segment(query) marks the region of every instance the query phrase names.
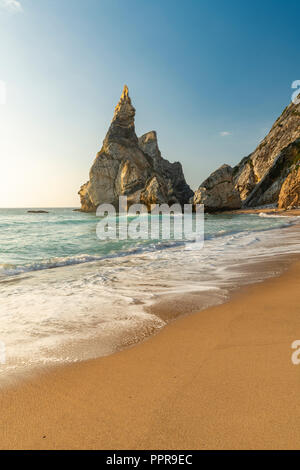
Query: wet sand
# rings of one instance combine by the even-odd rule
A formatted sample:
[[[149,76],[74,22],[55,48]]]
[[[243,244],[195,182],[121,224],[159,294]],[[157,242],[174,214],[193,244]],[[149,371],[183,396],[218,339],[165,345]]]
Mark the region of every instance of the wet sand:
[[[296,262],[281,276],[241,290],[227,303],[178,319],[167,326],[161,332],[136,346],[107,357],[49,370],[27,379],[16,386],[0,389],[0,410],[1,416],[0,449],[300,449],[300,367],[292,364],[292,342],[300,338],[300,262]]]

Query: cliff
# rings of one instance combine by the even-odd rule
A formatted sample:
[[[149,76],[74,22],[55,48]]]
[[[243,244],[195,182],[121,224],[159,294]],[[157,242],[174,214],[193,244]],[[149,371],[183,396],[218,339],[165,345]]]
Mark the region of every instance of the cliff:
[[[253,153],[243,160],[234,168],[235,176],[235,186],[239,192],[245,208],[267,204],[277,203],[281,187],[284,181],[291,169],[293,163],[293,159],[290,154],[297,151],[297,140],[300,136],[300,104],[294,104],[292,101],[285,109],[281,115],[275,122],[270,131]]]
[[[291,171],[286,179],[283,184],[279,196],[279,200],[278,205],[279,209],[291,209],[295,207],[300,207],[300,165],[296,164],[292,171]]]
[[[127,86],[125,85],[122,95],[116,107],[112,121],[101,148],[94,161],[90,170],[89,181],[82,186],[79,192],[81,203],[81,210],[87,212],[94,212],[100,203],[110,203],[118,209],[118,197],[126,194],[129,206],[135,203],[145,203],[150,210],[151,204],[160,203],[172,204],[177,203],[183,204],[188,202],[193,193],[185,180],[180,163],[170,163],[161,156],[158,145],[156,131],[151,131],[138,139],[135,132],[135,110],[130,99]]]
[[[299,204],[300,197],[299,190],[299,174],[298,167],[300,159],[300,105],[292,102],[285,109],[281,115],[275,122],[270,131],[253,153],[242,159],[240,163],[232,169],[227,164],[215,172],[200,186],[193,199],[194,204],[201,202],[205,204],[207,210],[222,210],[238,208],[238,206],[247,207],[253,207],[271,204],[278,204],[282,209]],[[237,193],[239,194],[240,204],[238,204]]]
[[[294,142],[293,142],[283,149],[279,153],[261,181],[257,184],[244,202],[244,207],[252,207],[275,203],[278,203],[279,197],[283,184],[285,184],[287,193],[289,176],[293,171],[295,166],[300,159],[300,139],[298,139]]]

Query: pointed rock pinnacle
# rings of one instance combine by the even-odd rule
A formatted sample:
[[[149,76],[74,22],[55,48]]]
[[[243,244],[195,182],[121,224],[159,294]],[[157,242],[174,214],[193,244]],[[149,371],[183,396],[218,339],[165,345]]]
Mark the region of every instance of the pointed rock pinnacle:
[[[119,125],[128,127],[134,125],[135,108],[132,105],[127,85],[125,85],[119,101],[115,109],[113,120],[113,122],[117,120]]]
[[[125,85],[117,106],[115,107],[114,114],[110,127],[106,136],[103,143],[104,147],[103,149],[105,150],[108,144],[112,142],[120,143],[120,140],[125,145],[137,144],[137,137],[135,133],[134,119],[135,117],[135,109],[132,104],[130,99],[127,85]]]

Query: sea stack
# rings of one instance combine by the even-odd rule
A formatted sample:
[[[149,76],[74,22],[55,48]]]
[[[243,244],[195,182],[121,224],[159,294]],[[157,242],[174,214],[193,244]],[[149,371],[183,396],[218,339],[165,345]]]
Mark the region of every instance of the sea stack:
[[[90,170],[89,181],[82,186],[79,192],[81,203],[81,210],[85,212],[94,212],[101,203],[109,203],[118,208],[118,196],[127,196],[129,206],[135,203],[144,203],[150,210],[151,204],[160,204],[165,203],[169,204],[178,203],[182,205],[188,203],[193,194],[184,177],[181,164],[177,162],[173,164],[161,157],[158,145],[156,131],[150,131],[138,139],[135,132],[135,111],[130,98],[127,85],[125,85],[120,99],[116,107],[112,121],[101,148],[94,161]]]

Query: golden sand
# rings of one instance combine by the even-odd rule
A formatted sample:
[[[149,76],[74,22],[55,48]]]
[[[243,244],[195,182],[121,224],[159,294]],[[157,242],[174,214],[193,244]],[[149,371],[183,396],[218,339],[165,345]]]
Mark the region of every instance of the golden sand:
[[[136,346],[111,356],[60,368],[23,381],[20,385],[0,391],[0,411],[1,418],[0,445],[2,449],[272,449],[300,449],[300,366],[293,365],[291,343],[300,337],[300,263],[298,262],[280,277],[242,290],[227,303],[177,320],[170,324],[157,335]]]

